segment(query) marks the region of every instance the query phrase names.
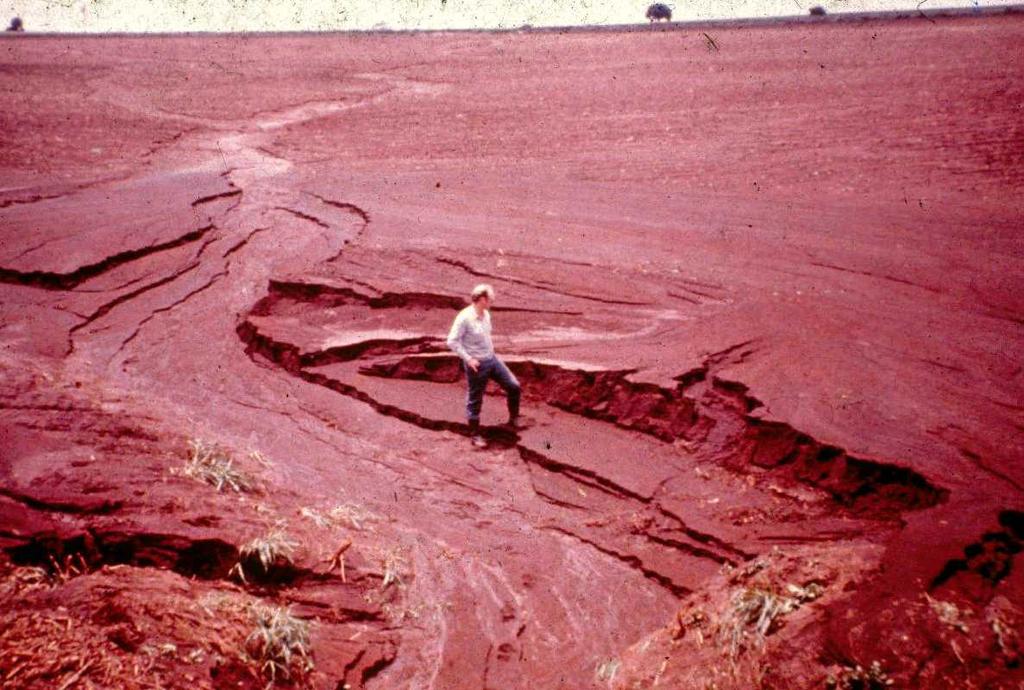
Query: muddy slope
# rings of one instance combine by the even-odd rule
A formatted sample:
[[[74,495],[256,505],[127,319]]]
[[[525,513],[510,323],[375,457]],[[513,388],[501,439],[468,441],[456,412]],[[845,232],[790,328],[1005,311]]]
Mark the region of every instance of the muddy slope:
[[[20,38],[1,41],[2,125],[19,143],[0,151],[0,358],[0,528],[5,628],[0,665],[11,687],[110,686],[112,677],[172,687],[263,686],[245,651],[254,605],[282,605],[308,624],[314,670],[298,684],[318,688],[877,687],[1017,687],[1021,681],[1024,425],[1022,218],[1024,143],[1019,15],[752,26],[699,31],[141,38]],[[443,337],[470,287],[482,280],[496,286],[495,345],[522,384],[530,428],[502,429],[504,398],[493,388],[483,407],[487,450],[473,450],[465,437],[463,376]],[[252,485],[239,492],[197,482],[184,471],[194,439],[220,444]],[[242,552],[249,541],[279,529],[295,548],[263,571]]]

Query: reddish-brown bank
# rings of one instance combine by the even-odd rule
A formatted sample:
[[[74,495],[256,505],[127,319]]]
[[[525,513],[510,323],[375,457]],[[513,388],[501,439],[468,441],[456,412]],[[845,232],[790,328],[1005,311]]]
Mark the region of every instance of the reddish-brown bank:
[[[0,661],[5,687],[263,687],[245,652],[252,602],[283,606],[308,623],[314,670],[300,683],[319,688],[525,689],[630,688],[1021,688],[1024,498],[1024,15],[1007,14],[620,30],[145,37],[18,36],[0,40],[0,546],[3,550]],[[475,450],[466,436],[463,374],[443,338],[476,282],[493,284],[495,347],[522,384],[529,429],[504,430],[504,397],[493,382],[482,412],[489,447]],[[220,492],[183,474],[191,439],[220,444],[259,490]],[[241,580],[234,569],[245,543],[276,526],[297,546],[269,578]]]

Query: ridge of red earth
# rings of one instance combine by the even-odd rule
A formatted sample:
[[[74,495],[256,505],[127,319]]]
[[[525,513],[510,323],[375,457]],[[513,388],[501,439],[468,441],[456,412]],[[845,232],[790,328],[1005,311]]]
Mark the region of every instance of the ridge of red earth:
[[[0,151],[0,595],[4,607],[0,667],[5,687],[264,687],[266,680],[245,650],[258,606],[282,606],[310,626],[311,674],[278,684],[320,688],[685,688],[1020,687],[1024,601],[1019,554],[1024,535],[1022,190],[1024,186],[1022,16],[990,15],[642,31],[139,37],[22,37],[0,40],[1,118],[18,143]],[[483,403],[484,452],[468,444],[463,373],[443,339],[475,282],[495,285],[495,346],[522,384],[530,428],[509,431],[497,387]],[[189,440],[220,444],[255,488],[220,491],[186,476]],[[277,528],[296,546],[261,577],[244,545]]]

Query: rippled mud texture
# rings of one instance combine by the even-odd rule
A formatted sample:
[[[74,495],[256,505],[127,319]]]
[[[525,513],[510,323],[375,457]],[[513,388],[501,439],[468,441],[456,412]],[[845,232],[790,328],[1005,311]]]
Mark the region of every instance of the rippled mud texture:
[[[277,682],[319,688],[686,688],[1019,687],[1021,675],[1023,434],[1022,119],[1021,14],[614,31],[104,38],[4,37],[1,121],[18,145],[0,149],[0,458],[0,669],[5,687],[264,687],[259,664],[247,655],[259,607],[278,606],[308,626],[313,671]],[[468,444],[463,373],[443,340],[470,287],[481,280],[496,286],[495,345],[523,386],[528,429],[505,429],[502,391],[492,386],[483,408],[484,451]],[[189,461],[199,443],[218,449],[205,469]]]

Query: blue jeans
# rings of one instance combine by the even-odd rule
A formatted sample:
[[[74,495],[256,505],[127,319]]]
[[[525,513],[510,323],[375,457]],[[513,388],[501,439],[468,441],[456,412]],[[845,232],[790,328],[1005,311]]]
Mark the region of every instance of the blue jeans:
[[[503,362],[497,356],[493,355],[487,358],[479,360],[480,363],[476,373],[463,361],[463,367],[466,371],[468,387],[466,408],[468,421],[472,424],[479,421],[480,412],[486,387],[489,380],[493,378],[506,392],[508,410],[510,417],[518,415],[520,402],[521,388],[518,380]]]

